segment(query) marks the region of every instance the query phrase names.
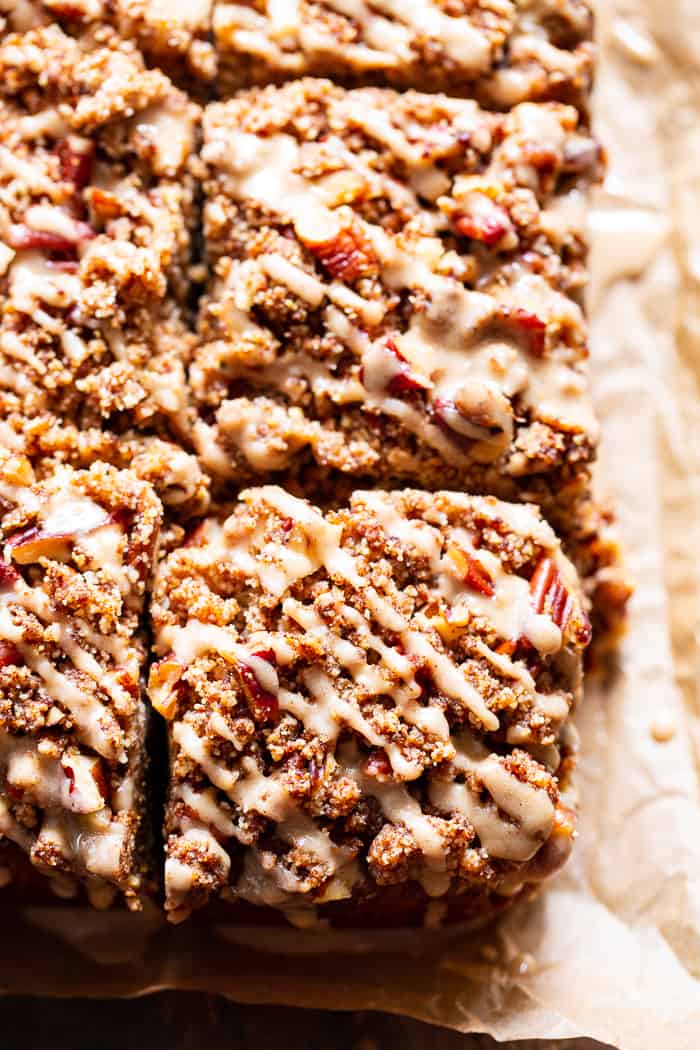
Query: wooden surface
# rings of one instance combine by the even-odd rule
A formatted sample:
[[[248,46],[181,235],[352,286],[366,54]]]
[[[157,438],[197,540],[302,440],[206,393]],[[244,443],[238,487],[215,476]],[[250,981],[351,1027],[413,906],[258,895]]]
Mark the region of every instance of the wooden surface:
[[[279,1008],[238,1006],[218,998],[192,993],[167,993],[135,1000],[49,1000],[0,998],[0,1045],[3,1050],[327,1050],[500,1050],[507,1048],[484,1036],[465,1036],[404,1019],[380,1014],[358,1013],[330,1013]],[[602,1044],[588,1040],[520,1042],[509,1045],[508,1050],[603,1050]]]

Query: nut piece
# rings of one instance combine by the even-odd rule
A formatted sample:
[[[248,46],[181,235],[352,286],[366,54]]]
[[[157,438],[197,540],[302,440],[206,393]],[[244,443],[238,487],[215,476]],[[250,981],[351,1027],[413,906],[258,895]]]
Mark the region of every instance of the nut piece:
[[[360,380],[369,391],[387,392],[394,397],[403,397],[411,394],[422,393],[431,388],[430,381],[412,371],[409,360],[400,352],[393,338],[387,338],[383,345],[374,345],[363,355],[363,363],[359,374]]]
[[[522,308],[501,307],[497,316],[497,322],[512,331],[525,346],[528,352],[537,357],[543,357],[546,347],[546,322],[535,314]]]
[[[43,531],[37,527],[32,526],[13,535],[7,540],[7,546],[14,561],[21,565],[27,565],[37,562],[42,557],[65,562],[76,536],[71,533],[52,534]]]
[[[12,589],[13,586],[20,577],[18,572],[10,565],[4,562],[0,561],[0,592]]]
[[[185,671],[184,666],[171,657],[167,657],[151,666],[148,683],[148,692],[152,705],[166,720],[170,720],[174,717],[178,699],[176,687]]]
[[[479,192],[471,192],[460,204],[460,209],[453,221],[454,228],[458,234],[483,243],[488,247],[498,246],[508,249],[515,247],[517,240],[511,221],[505,209],[490,199],[486,194]]]
[[[279,704],[277,696],[264,688],[250,665],[239,661],[236,667],[247,703],[256,721],[264,724],[273,722],[279,717]],[[273,650],[263,650],[252,653],[253,657],[264,661],[274,667],[276,666],[276,658]]]
[[[97,812],[104,808],[109,792],[105,774],[101,760],[95,757],[74,753],[62,755],[61,763],[66,779],[62,801],[66,808],[72,812],[84,814]]]
[[[76,189],[83,189],[91,180],[95,156],[95,144],[89,140],[74,136],[70,136],[59,143],[56,150],[59,160],[61,176],[64,181],[73,183]]]
[[[571,616],[573,605],[571,597],[561,581],[560,575],[553,562],[549,557],[543,556],[539,562],[531,579],[530,584],[531,603],[535,612],[548,614],[555,624],[564,630]]]
[[[493,597],[495,591],[493,579],[480,561],[458,547],[450,547],[446,553],[452,564],[459,579],[466,583],[471,589],[480,593],[487,597]]]
[[[0,669],[7,666],[17,666],[22,664],[23,660],[20,651],[14,643],[6,640],[0,639]]]
[[[369,754],[365,760],[363,766],[364,772],[368,775],[373,777],[381,782],[392,779],[393,771],[391,763],[385,751],[379,748],[375,748]]]
[[[357,230],[349,228],[342,228],[329,240],[319,241],[305,240],[300,233],[300,238],[308,249],[316,256],[321,264],[333,278],[348,283],[353,283],[363,277],[377,273],[377,259],[372,247],[366,237]]]

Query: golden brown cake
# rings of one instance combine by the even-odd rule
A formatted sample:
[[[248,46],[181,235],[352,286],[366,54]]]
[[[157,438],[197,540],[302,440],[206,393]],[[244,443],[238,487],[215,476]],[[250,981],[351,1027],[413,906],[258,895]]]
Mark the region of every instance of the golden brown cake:
[[[207,521],[159,567],[151,612],[157,661],[150,670],[150,701],[168,721],[171,759],[166,825],[166,909],[176,922],[209,902],[245,903],[282,912],[290,922],[400,925],[488,915],[556,870],[569,855],[574,825],[569,780],[576,745],[567,718],[580,690],[582,652],[591,636],[575,571],[536,508],[446,492],[357,492],[346,508],[325,514],[274,485],[246,491],[229,519]]]
[[[587,328],[582,307],[587,274],[586,201],[605,161],[587,120],[594,51],[589,0],[190,0],[0,0],[0,881],[5,907],[50,894],[136,908],[164,874],[165,908],[175,923],[196,913],[224,921],[363,928],[482,921],[534,889],[566,861],[575,832],[576,735],[569,716],[582,690],[582,665],[602,663],[620,635],[629,593],[611,516],[596,499],[591,474],[599,434],[589,394]],[[169,756],[163,861],[154,857],[150,813],[162,790],[163,738],[154,740],[155,771],[148,768],[147,724],[153,707],[167,722]],[[148,676],[151,707],[139,691]]]
[[[559,99],[587,107],[593,67],[592,12],[588,0],[418,0],[402,4],[392,0],[261,0],[245,3],[219,2],[214,5],[212,23],[219,70],[218,89],[225,95],[236,89],[309,75],[331,77],[344,84],[386,84],[398,87],[472,95],[487,105],[505,109],[525,100]]]
[[[73,897],[83,887],[94,906],[107,907],[119,893],[134,908],[152,873],[143,847],[147,809],[145,745],[147,710],[139,689],[147,652],[140,632],[140,618],[153,564],[162,508],[151,487],[131,473],[96,464],[87,472],[60,466],[50,478],[38,483],[27,458],[0,451],[0,881],[4,885],[23,875],[27,860],[57,895]]]
[[[588,134],[579,129],[575,109],[557,104],[523,104],[505,115],[487,113],[471,101],[377,89],[344,90],[327,81],[303,80],[282,87],[249,92],[228,103],[210,105],[205,112],[202,156],[208,168],[203,229],[211,277],[200,315],[201,340],[189,376],[200,413],[194,436],[205,469],[216,477],[238,483],[280,475],[304,485],[326,474],[332,492],[340,476],[391,484],[402,482],[568,505],[585,485],[597,438],[588,387],[586,327],[578,302],[584,277],[585,241],[570,213],[599,169],[599,150]]]
[[[50,455],[83,467],[89,443],[100,443],[103,458],[124,460],[128,454],[159,456],[152,440],[169,441],[184,434],[187,411],[185,369],[193,340],[187,320],[191,257],[191,228],[195,218],[192,181],[186,170],[196,142],[199,109],[159,71],[147,71],[133,48],[98,45],[84,48],[54,26],[6,36],[0,48],[0,437],[3,444],[36,458]],[[202,509],[206,502],[206,484],[193,457],[189,457],[183,502]],[[150,473],[166,499],[173,487],[165,467]],[[186,454],[171,443],[172,457],[179,463]],[[120,456],[106,455],[110,434]]]
[[[26,31],[42,25],[58,24],[67,32],[77,37],[106,29],[112,30],[120,40],[132,42],[140,49],[148,63],[163,70],[196,94],[213,79],[216,68],[216,59],[210,36],[213,0],[114,0],[0,0],[0,28],[3,17],[5,31]]]

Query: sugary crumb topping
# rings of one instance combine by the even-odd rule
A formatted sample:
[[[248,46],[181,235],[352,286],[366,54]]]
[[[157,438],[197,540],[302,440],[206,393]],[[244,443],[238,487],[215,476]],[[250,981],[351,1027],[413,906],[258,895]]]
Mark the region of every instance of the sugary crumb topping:
[[[205,83],[213,80],[216,69],[216,58],[209,38],[214,0],[101,0],[0,0],[0,17],[6,7],[8,28],[21,31],[58,22],[64,30],[78,36],[110,26],[120,39],[133,41],[144,54],[149,63],[159,67],[191,89],[196,88],[198,79]]]
[[[261,0],[253,5],[224,2],[215,3],[212,24],[219,66],[219,81],[224,91],[306,75],[329,76],[350,83],[387,83],[398,87],[472,94],[488,105],[506,109],[524,100],[562,98],[586,107],[592,76],[592,10],[587,0],[458,0],[418,0],[405,4],[390,0]]]
[[[577,302],[585,254],[580,195],[599,170],[599,147],[578,124],[576,110],[559,104],[523,104],[506,115],[488,114],[472,101],[375,89],[347,91],[326,81],[306,81],[250,93],[205,110],[202,156],[208,167],[205,237],[212,278],[200,315],[201,340],[189,376],[201,413],[194,435],[205,469],[221,478],[250,479],[304,471],[311,460],[317,468],[387,482],[401,481],[545,501],[548,487],[559,492],[587,472],[598,434],[588,393],[586,326]]]
[[[19,886],[28,869],[61,897],[85,891],[98,908],[122,894],[133,908],[150,885],[154,862],[147,844],[152,780],[146,752],[145,613],[156,645],[149,680],[150,703],[168,722],[171,760],[166,818],[166,908],[175,922],[209,902],[271,908],[295,923],[433,924],[492,913],[560,867],[575,836],[571,776],[577,748],[569,714],[578,697],[591,610],[598,654],[618,637],[629,592],[608,515],[591,496],[590,466],[598,442],[587,377],[585,202],[604,160],[587,122],[593,50],[588,0],[261,0],[239,4],[218,0],[0,0],[0,886]],[[246,87],[228,102],[196,104]],[[291,492],[338,509],[321,511]],[[158,542],[162,561],[150,595]],[[363,491],[377,485],[425,490]]]
[[[79,473],[65,466],[43,481],[36,480],[29,462],[23,457],[0,451],[0,856],[9,842],[27,854],[35,867],[61,895],[72,894],[83,881],[95,905],[109,904],[117,888],[135,902],[142,882],[137,840],[144,817],[143,798],[145,712],[139,684],[146,653],[138,630],[146,585],[152,569],[162,507],[149,486],[132,475],[101,464]]]
[[[224,98],[241,88],[309,75],[329,76],[345,84],[379,84],[471,95],[490,107],[507,109],[522,101],[560,99],[587,111],[595,51],[592,43],[593,15],[589,0],[415,0],[407,5],[388,0],[275,0],[235,3],[221,0],[39,0],[0,0],[0,28],[23,31],[56,21],[74,36],[108,28],[122,39],[133,41],[152,65],[159,66],[192,91],[213,86]]]
[[[7,35],[0,45],[0,438],[5,445],[31,454],[39,432],[53,434],[57,452],[61,452],[56,428],[65,425],[64,446],[70,445],[70,426],[119,433],[130,430],[179,438],[189,429],[185,369],[194,340],[185,315],[191,250],[190,230],[194,217],[192,181],[186,170],[194,148],[199,109],[158,70],[146,70],[136,51],[126,45],[76,42],[53,25],[26,33]],[[52,452],[45,439],[42,453]]]
[[[372,896],[382,886],[417,882],[428,898],[482,892],[511,895],[564,861],[573,831],[573,819],[564,800],[574,744],[566,720],[579,689],[581,653],[591,635],[575,573],[551,531],[533,508],[451,493],[356,492],[348,508],[325,515],[276,486],[247,490],[226,522],[207,521],[159,567],[152,612],[158,661],[150,670],[150,700],[170,723],[171,781],[167,820],[166,906],[177,921],[213,896],[279,907],[296,922],[313,906]]]

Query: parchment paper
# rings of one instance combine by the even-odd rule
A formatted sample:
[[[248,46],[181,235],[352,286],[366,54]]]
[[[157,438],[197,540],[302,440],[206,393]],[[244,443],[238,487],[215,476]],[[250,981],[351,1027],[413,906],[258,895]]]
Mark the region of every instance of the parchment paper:
[[[49,994],[127,995],[162,987],[203,988],[245,1001],[393,1011],[465,1031],[488,1032],[500,1039],[588,1036],[626,1050],[691,1050],[700,1045],[700,313],[700,4],[695,0],[608,0],[599,11],[601,50],[596,129],[610,151],[610,175],[593,208],[593,363],[595,391],[604,433],[600,482],[614,494],[636,593],[618,675],[610,687],[589,688],[578,722],[582,738],[582,833],[570,867],[534,905],[518,908],[495,927],[424,946],[413,937],[368,954],[321,954],[295,933],[298,955],[292,958],[225,941],[220,931],[202,928],[166,929],[156,914],[128,919],[129,937],[124,939],[124,917],[47,909],[13,917],[2,927],[0,990]]]

